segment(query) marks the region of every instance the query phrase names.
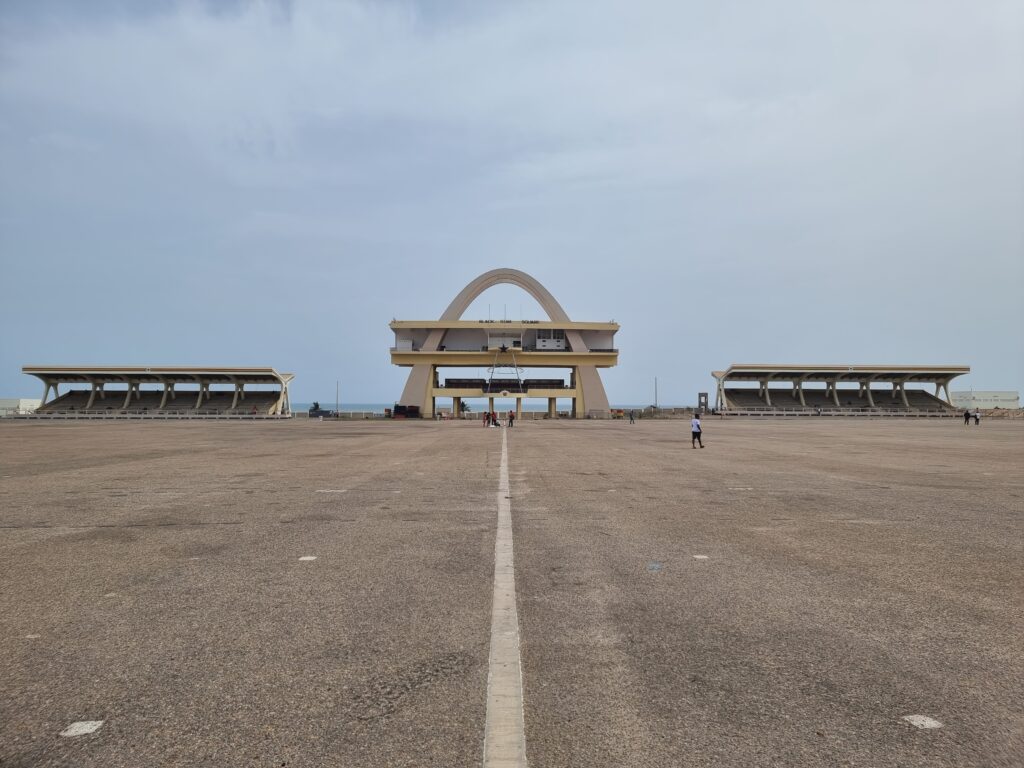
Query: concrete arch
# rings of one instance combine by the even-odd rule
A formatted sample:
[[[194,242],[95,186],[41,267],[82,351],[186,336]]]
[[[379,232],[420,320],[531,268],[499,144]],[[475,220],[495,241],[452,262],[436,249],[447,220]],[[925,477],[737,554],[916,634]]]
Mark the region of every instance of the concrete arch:
[[[533,297],[547,314],[550,320],[556,322],[571,322],[566,312],[549,291],[537,280],[525,272],[510,268],[498,268],[482,274],[466,285],[452,301],[439,319],[443,321],[458,321],[474,300],[490,287],[501,284],[512,284],[521,288]],[[577,378],[582,390],[585,409],[606,412],[610,410],[608,399],[598,372],[595,366],[578,366],[576,370]],[[431,383],[432,370],[428,363],[413,366],[402,395],[401,404],[422,406],[423,394]],[[587,353],[589,349],[579,331],[566,329],[566,339],[571,351]],[[444,329],[436,329],[431,331],[421,349],[428,352],[438,351],[444,336]]]

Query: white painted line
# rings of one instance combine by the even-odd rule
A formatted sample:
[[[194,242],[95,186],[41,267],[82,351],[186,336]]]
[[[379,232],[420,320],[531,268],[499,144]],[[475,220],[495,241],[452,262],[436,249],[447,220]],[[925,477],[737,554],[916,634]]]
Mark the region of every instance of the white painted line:
[[[345,493],[349,489],[320,489],[315,491],[318,493]]]
[[[743,490],[745,491],[754,490],[753,487],[730,487],[727,489],[732,490]]]
[[[698,560],[708,560],[710,556],[704,555],[693,555],[693,559]]]
[[[526,756],[520,642],[516,598],[507,451],[507,432],[502,431],[502,449],[497,498],[498,504],[498,521],[495,548],[495,566],[493,588],[491,633],[483,763],[484,768],[525,768],[527,764]]]
[[[909,715],[901,717],[903,720],[920,729],[933,729],[943,727],[942,723],[930,717],[922,715]]]
[[[302,556],[298,558],[301,561],[313,561],[317,559],[317,556]]]
[[[75,737],[92,733],[99,729],[104,724],[102,719],[97,721],[79,721],[73,723],[58,734],[62,737]]]
[[[38,639],[42,636],[38,634],[29,634],[24,637],[27,639]]]
[[[113,592],[111,592],[104,594],[103,597],[108,598],[112,598],[117,596],[117,593]]]

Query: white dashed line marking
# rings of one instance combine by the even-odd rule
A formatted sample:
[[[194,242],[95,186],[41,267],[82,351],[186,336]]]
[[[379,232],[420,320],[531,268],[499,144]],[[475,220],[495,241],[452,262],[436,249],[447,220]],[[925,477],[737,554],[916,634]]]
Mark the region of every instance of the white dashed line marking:
[[[507,453],[507,432],[503,432],[498,494],[498,521],[495,548],[495,566],[493,586],[492,616],[483,762],[484,768],[526,768],[526,755],[519,629],[516,602],[512,528]]]
[[[75,737],[89,734],[94,732],[100,728],[104,722],[102,719],[97,721],[79,721],[73,723],[58,734],[62,737]]]
[[[42,636],[38,634],[29,634],[25,636],[25,639],[38,639]]]
[[[318,489],[315,493],[345,493],[349,489]]]
[[[901,717],[901,719],[920,729],[934,729],[944,727],[941,722],[927,716],[921,715],[909,715]]]
[[[750,491],[755,489],[752,487],[729,487],[728,490]]]
[[[313,561],[317,559],[317,556],[302,556],[298,558],[301,561]]]
[[[698,560],[708,560],[710,556],[704,555],[693,555],[693,559]]]

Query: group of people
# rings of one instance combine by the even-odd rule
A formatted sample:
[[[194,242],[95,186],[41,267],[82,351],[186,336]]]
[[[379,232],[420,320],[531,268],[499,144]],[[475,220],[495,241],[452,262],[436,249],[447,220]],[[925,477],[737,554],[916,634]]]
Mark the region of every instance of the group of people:
[[[968,425],[973,417],[975,425],[980,425],[980,411],[976,409],[973,414],[969,410],[965,410],[963,415],[964,417],[964,424]]]
[[[502,426],[498,416],[498,413],[494,411],[486,411],[483,415],[483,426],[488,427],[498,427]],[[514,427],[515,417],[515,413],[513,410],[509,410],[507,416],[507,426],[510,428]]]

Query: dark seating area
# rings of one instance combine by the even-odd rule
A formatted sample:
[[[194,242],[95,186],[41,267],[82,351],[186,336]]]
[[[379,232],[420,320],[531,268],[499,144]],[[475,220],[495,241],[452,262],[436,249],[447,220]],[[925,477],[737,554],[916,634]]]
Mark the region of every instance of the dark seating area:
[[[897,392],[894,398],[891,388],[872,387],[873,408],[865,397],[858,397],[858,389],[839,387],[838,392],[838,407],[830,394],[826,395],[824,388],[812,388],[805,386],[803,390],[805,405],[801,404],[798,396],[789,388],[769,388],[771,406],[758,393],[757,388],[725,388],[725,396],[732,410],[763,410],[767,409],[790,410],[825,410],[902,412],[915,411],[951,411],[952,407],[927,391],[907,388],[907,406]]]

